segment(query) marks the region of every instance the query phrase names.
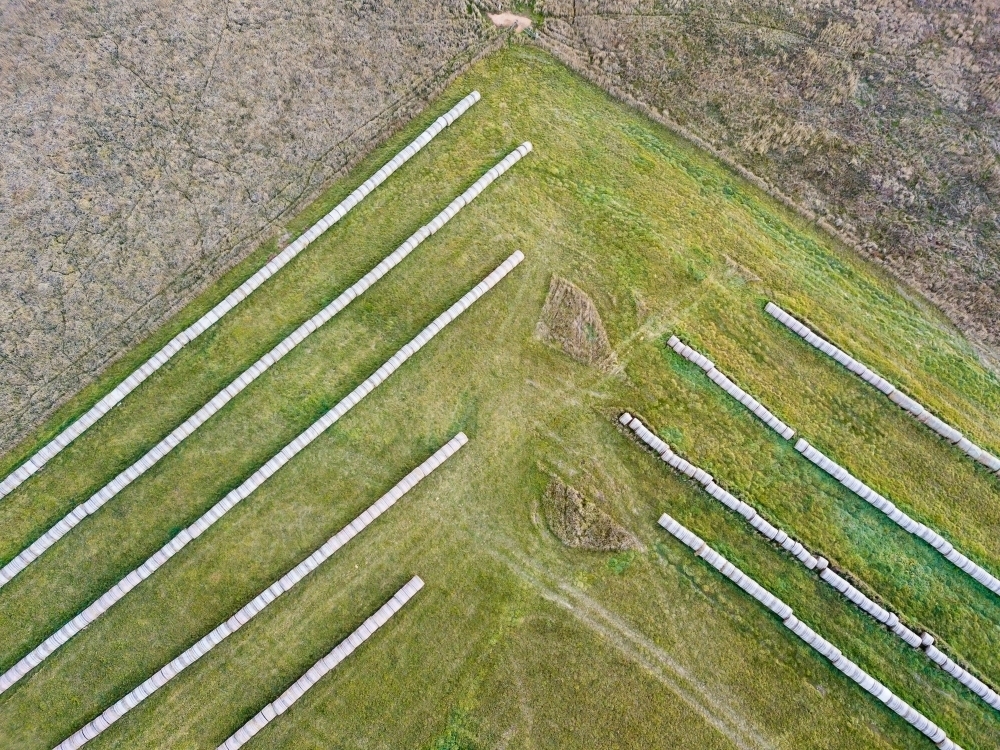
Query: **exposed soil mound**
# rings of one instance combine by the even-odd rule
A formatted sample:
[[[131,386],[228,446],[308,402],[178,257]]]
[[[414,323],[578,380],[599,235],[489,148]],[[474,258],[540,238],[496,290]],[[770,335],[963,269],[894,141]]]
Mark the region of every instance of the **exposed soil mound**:
[[[491,21],[498,27],[514,28],[517,33],[531,27],[532,23],[531,19],[527,17],[518,15],[508,12],[493,14],[488,14]]]
[[[587,294],[570,282],[554,275],[536,329],[536,334],[540,340],[559,348],[574,359],[582,363],[596,366],[608,372],[617,366],[617,360],[595,305]]]
[[[543,500],[544,513],[550,530],[568,547],[599,551],[618,551],[640,549],[642,545],[637,538],[618,523],[594,502],[575,489],[554,478],[548,484]]]

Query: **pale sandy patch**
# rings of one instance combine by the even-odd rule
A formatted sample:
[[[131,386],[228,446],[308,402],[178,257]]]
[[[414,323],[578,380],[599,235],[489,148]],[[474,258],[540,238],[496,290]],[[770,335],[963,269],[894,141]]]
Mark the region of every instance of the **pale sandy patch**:
[[[531,19],[523,16],[519,16],[509,12],[503,12],[496,14],[488,14],[492,22],[499,27],[515,27],[515,32],[520,32],[530,27],[532,23]]]

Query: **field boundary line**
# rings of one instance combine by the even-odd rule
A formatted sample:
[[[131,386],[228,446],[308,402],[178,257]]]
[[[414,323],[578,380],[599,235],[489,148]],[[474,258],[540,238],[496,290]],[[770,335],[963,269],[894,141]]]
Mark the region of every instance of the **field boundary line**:
[[[342,218],[393,173],[480,99],[479,91],[473,91],[432,124],[322,218],[194,323],[183,330],[93,406],[40,449],[23,462],[0,483],[0,499],[6,496],[34,474],[121,401],[190,342],[196,339],[289,262],[317,238]]]

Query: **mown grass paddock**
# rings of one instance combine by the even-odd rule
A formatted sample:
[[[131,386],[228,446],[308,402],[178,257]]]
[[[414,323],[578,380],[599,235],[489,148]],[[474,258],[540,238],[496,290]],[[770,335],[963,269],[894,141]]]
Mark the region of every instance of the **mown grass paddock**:
[[[0,699],[0,735],[6,748],[51,748],[210,631],[348,522],[460,429],[470,443],[333,559],[89,745],[98,748],[215,748],[285,689],[415,574],[427,583],[419,597],[246,747],[432,747],[438,738],[460,736],[476,747],[932,747],[922,736],[802,644],[773,617],[665,536],[655,521],[666,511],[795,609],[853,660],[970,750],[1000,745],[1000,716],[768,543],[743,522],[625,438],[614,419],[627,408],[662,430],[661,436],[803,543],[867,583],[912,627],[928,631],[992,685],[1000,684],[1000,601],[805,459],[665,345],[672,333],[725,365],[726,373],[816,444],[851,456],[851,470],[993,571],[1000,570],[1000,482],[762,311],[767,299],[804,314],[827,334],[849,329],[853,353],[987,450],[1000,451],[1000,383],[937,312],[667,131],[617,103],[533,47],[513,46],[475,65],[427,111],[289,225],[292,235],[305,230],[439,115],[475,87],[483,99],[226,318],[180,352],[109,414],[0,503],[0,560],[5,561],[137,458],[292,330],[344,290],[520,142],[531,140],[534,150],[367,293],[245,389],[169,455],[0,590],[0,668],[7,668],[252,473],[516,249],[525,262],[352,411],[170,562]],[[594,300],[622,368],[613,374],[579,364],[534,338],[535,328],[553,273],[576,284]],[[538,505],[551,473],[594,497],[643,542],[646,550],[615,555],[566,549],[546,530]],[[35,439],[2,458],[8,470],[275,254],[274,245],[263,248],[65,408]]]

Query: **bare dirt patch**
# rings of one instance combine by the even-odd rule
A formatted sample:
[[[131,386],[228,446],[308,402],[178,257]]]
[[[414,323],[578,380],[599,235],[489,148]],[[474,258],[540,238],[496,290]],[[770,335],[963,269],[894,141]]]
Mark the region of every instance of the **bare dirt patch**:
[[[546,490],[542,504],[547,524],[554,535],[566,546],[596,551],[620,551],[641,549],[642,545],[636,537],[621,525],[595,502],[574,488],[553,477]]]
[[[617,360],[596,307],[588,295],[572,283],[557,276],[552,276],[549,291],[536,327],[536,336],[541,340],[560,349],[578,362],[596,366],[605,371],[612,371],[617,365]]]
[[[516,32],[521,32],[531,27],[532,23],[531,19],[524,16],[519,16],[509,12],[501,12],[503,13],[488,14],[490,19],[496,26],[500,27],[509,28],[513,27]]]

